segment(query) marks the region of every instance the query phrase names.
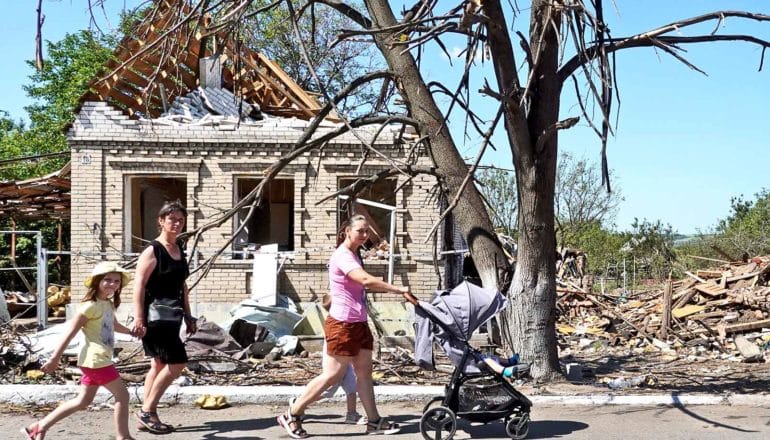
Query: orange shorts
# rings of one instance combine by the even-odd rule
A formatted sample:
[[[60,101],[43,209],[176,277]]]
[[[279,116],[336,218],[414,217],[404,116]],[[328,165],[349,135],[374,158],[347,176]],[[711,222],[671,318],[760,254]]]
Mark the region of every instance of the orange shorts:
[[[327,354],[341,356],[355,356],[363,349],[373,351],[373,336],[370,330],[367,322],[363,322],[349,323],[336,320],[330,316],[327,316],[324,327],[327,347]]]

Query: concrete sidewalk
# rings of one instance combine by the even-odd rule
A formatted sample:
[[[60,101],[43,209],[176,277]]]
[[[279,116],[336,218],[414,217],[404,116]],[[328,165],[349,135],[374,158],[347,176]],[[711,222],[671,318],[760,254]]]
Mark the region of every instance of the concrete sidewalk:
[[[578,386],[567,390],[561,390],[557,387],[540,394],[530,386],[518,388],[536,405],[681,405],[727,405],[770,406],[770,394],[709,394],[656,393],[634,394],[629,390],[625,392],[609,392],[597,387],[586,387],[592,390],[581,392]],[[172,385],[164,395],[163,402],[168,404],[181,403],[191,403],[204,394],[224,396],[230,404],[271,404],[282,405],[291,397],[299,395],[303,391],[304,386],[182,386]],[[74,397],[79,391],[80,385],[0,385],[0,402],[16,404],[33,403],[39,404],[54,403]],[[443,395],[443,386],[418,386],[375,386],[375,392],[378,402],[427,402],[431,397]],[[142,386],[128,386],[132,401],[139,402],[142,395]],[[109,401],[112,395],[101,388],[95,402]],[[339,390],[334,399],[344,400],[344,394]]]

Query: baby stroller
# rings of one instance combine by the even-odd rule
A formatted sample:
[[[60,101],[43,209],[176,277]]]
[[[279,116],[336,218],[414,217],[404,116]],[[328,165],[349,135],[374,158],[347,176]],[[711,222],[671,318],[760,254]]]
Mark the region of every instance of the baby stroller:
[[[430,302],[420,301],[415,308],[417,327],[415,342],[415,360],[423,369],[433,369],[433,340],[437,342],[456,366],[443,396],[434,397],[424,408],[419,427],[425,440],[451,440],[456,432],[458,417],[473,423],[486,423],[503,418],[507,435],[514,439],[524,439],[528,433],[532,402],[517,390],[500,374],[495,372],[484,363],[482,354],[469,344],[468,340],[474,331],[504,308],[507,303],[506,298],[498,292],[476,286],[465,281],[452,290],[437,291]]]

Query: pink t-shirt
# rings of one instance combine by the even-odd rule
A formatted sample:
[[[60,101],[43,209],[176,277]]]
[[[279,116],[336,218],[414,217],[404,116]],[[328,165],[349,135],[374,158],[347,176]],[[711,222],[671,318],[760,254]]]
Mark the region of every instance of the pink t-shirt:
[[[329,260],[329,274],[330,294],[332,299],[329,315],[336,320],[350,323],[367,321],[367,311],[364,287],[347,276],[352,270],[362,267],[362,263],[356,255],[343,244],[336,249]]]

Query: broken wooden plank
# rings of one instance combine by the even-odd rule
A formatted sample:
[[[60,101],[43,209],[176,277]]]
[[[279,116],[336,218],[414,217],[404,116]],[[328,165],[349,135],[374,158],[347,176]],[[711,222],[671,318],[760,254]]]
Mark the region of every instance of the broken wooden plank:
[[[687,304],[698,292],[695,288],[690,288],[685,291],[681,292],[683,294],[677,300],[672,307],[672,309],[680,308]]]
[[[693,287],[700,292],[713,297],[721,295],[728,291],[723,287],[715,285],[711,283],[701,283],[703,284],[698,284]]]
[[[693,320],[700,320],[712,318],[720,318],[726,315],[729,312],[721,311],[712,311],[714,312],[701,313],[689,316],[688,319]]]
[[[706,302],[705,305],[707,307],[721,307],[729,305],[733,303],[735,299],[731,298],[727,298],[725,299],[715,300]]]
[[[689,305],[680,308],[676,308],[672,310],[672,316],[678,319],[701,312],[705,310],[705,306],[699,305]]]
[[[764,327],[770,327],[770,319],[764,319],[764,320],[728,325],[724,328],[726,333],[734,333],[760,329]]]
[[[710,261],[725,264],[729,264],[732,262],[730,261],[705,257],[693,255],[686,255],[687,257],[692,258],[698,259],[706,261]]]
[[[721,278],[723,274],[723,272],[719,270],[697,270],[696,273],[697,276],[704,279],[717,278]]]
[[[770,268],[770,263],[763,268],[757,271],[747,273],[726,278],[726,282],[728,283],[736,281],[743,279],[751,278],[755,276],[760,276],[767,272]]]
[[[672,312],[671,311],[672,297],[672,293],[673,289],[671,279],[669,274],[669,278],[664,287],[663,306],[660,333],[661,339],[666,340],[668,336],[668,329],[671,319]]]
[[[685,271],[685,274],[692,278],[701,283],[705,283],[708,282],[704,279],[688,271]]]

